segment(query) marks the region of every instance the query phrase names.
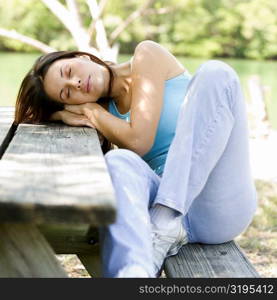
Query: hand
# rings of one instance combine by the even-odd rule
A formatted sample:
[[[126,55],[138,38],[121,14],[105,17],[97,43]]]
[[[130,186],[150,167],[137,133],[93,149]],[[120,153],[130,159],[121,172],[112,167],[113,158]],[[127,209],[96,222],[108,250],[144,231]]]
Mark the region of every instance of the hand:
[[[70,112],[66,110],[63,110],[58,112],[59,114],[59,119],[64,123],[71,126],[89,126],[87,127],[95,128],[95,127],[85,115],[78,114]]]
[[[79,115],[82,115],[86,117],[94,126],[96,129],[96,123],[95,112],[98,111],[102,111],[104,110],[102,106],[96,103],[86,103],[82,104],[66,105],[64,107],[66,111]]]

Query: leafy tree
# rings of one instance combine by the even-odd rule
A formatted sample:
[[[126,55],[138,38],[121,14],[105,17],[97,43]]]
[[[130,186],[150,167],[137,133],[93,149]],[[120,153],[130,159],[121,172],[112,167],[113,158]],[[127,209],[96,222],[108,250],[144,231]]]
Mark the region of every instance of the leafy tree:
[[[3,19],[2,23],[5,28],[0,28],[0,35],[22,42],[37,48],[44,52],[49,52],[55,50],[56,44],[64,49],[75,47],[81,50],[90,52],[106,59],[116,60],[119,47],[118,39],[128,26],[138,18],[143,16],[156,0],[145,0],[142,5],[140,1],[131,0],[127,3],[122,1],[120,4],[123,8],[120,14],[122,17],[117,19],[115,15],[110,15],[110,33],[109,37],[103,20],[105,11],[108,1],[104,0],[99,1],[95,0],[67,0],[63,1],[55,0],[43,0],[39,1],[29,0],[24,1],[23,6],[21,1],[15,0],[4,0],[1,4],[1,15]],[[19,44],[14,42],[4,42],[4,46],[13,48],[17,50],[21,50]],[[120,6],[113,5],[110,1],[110,9],[120,10]],[[61,29],[61,24],[57,23],[57,19],[65,26]],[[111,30],[115,24],[118,26]],[[125,15],[126,11],[130,14]],[[18,24],[16,20],[20,20]],[[13,30],[17,27],[17,31]],[[8,12],[6,17],[4,15]]]
[[[0,47],[20,51],[31,51],[31,46],[46,52],[56,49],[82,49],[97,53],[104,58],[115,60],[120,47],[121,53],[131,53],[138,42],[145,39],[152,39],[164,45],[177,55],[181,55],[201,57],[242,57],[258,59],[269,58],[277,58],[277,0],[271,0],[146,0],[116,0],[112,1],[104,0],[24,0],[0,0],[0,36],[12,37],[14,39],[1,39]],[[26,41],[26,36],[33,39]]]

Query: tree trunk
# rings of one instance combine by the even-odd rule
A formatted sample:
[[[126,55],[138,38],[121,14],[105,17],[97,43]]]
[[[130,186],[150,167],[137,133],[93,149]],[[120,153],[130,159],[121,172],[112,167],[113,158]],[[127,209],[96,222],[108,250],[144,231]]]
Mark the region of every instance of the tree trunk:
[[[81,51],[86,51],[95,55],[104,60],[108,60],[113,62],[117,62],[119,50],[119,45],[116,41],[120,35],[132,22],[138,18],[148,14],[155,14],[166,13],[171,10],[167,8],[155,9],[148,8],[157,0],[145,0],[141,6],[135,11],[130,14],[128,18],[121,23],[111,34],[108,38],[103,19],[103,12],[108,0],[99,0],[99,4],[97,0],[86,0],[86,3],[89,8],[92,19],[91,25],[87,28],[84,27],[79,11],[79,2],[75,0],[65,0],[65,4],[63,4],[58,0],[41,0],[48,9],[54,14],[70,33],[76,44],[77,49]],[[39,41],[21,34],[13,30],[0,29],[0,35],[17,40],[34,47],[45,53],[56,51],[57,50]],[[96,48],[91,44],[92,37],[95,37]]]
[[[21,42],[29,45],[39,50],[44,53],[47,53],[52,52],[57,50],[39,41],[21,34],[17,32],[14,30],[9,30],[1,28],[0,29],[0,36],[3,36],[9,38],[14,39]]]

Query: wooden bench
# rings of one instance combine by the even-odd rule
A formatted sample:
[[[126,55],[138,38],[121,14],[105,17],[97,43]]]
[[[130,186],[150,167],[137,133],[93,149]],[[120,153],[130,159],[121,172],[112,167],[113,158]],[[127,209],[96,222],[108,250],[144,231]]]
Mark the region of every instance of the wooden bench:
[[[101,276],[100,249],[98,234],[98,227],[114,222],[116,213],[116,201],[99,142],[96,131],[92,129],[71,127],[60,124],[30,125],[22,124],[17,127],[12,125],[13,119],[13,107],[0,107],[0,174],[0,277],[68,277],[54,254],[76,254],[92,277]],[[240,249],[234,242],[218,245],[210,245],[190,244],[183,246],[178,255],[168,258],[165,263],[165,273],[167,277],[260,277]]]
[[[179,278],[256,278],[260,277],[255,269],[244,254],[236,242],[232,241],[227,243],[216,245],[192,244],[184,245],[179,251],[177,255],[168,258],[165,263],[165,271],[166,277]]]

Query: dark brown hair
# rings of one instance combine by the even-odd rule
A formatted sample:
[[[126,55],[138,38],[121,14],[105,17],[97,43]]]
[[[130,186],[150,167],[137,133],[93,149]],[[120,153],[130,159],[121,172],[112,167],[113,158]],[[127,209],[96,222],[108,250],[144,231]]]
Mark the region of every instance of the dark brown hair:
[[[108,62],[103,61],[97,57],[89,53],[80,51],[59,51],[55,52],[52,52],[48,54],[40,56],[36,61],[21,83],[16,102],[15,111],[15,124],[24,123],[38,123],[48,121],[51,115],[55,112],[63,109],[64,105],[51,99],[45,92],[43,85],[43,80],[48,70],[52,63],[60,59],[71,58],[83,55],[89,56],[92,61],[106,67],[109,72],[110,76],[109,86],[107,98],[109,99],[114,78],[114,76]],[[106,99],[102,99],[103,102]]]

